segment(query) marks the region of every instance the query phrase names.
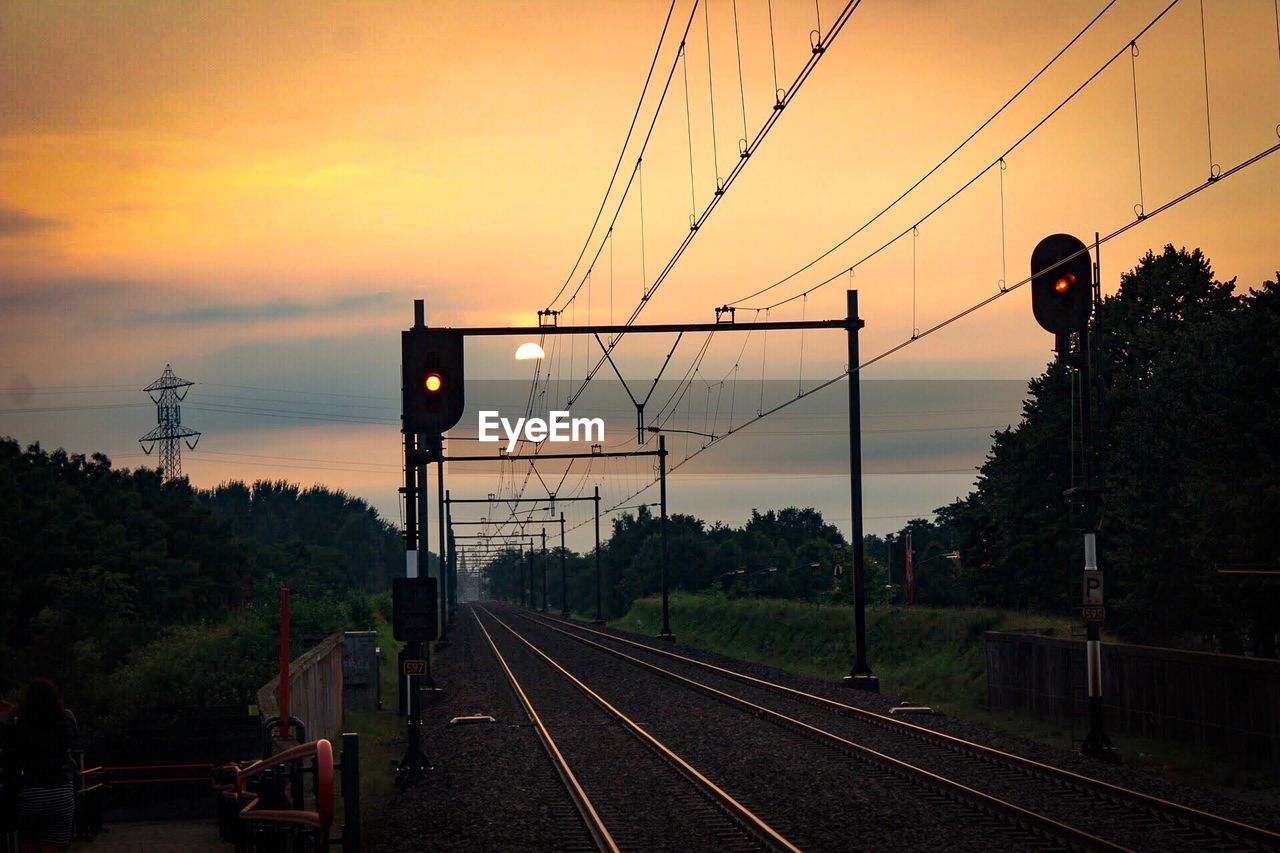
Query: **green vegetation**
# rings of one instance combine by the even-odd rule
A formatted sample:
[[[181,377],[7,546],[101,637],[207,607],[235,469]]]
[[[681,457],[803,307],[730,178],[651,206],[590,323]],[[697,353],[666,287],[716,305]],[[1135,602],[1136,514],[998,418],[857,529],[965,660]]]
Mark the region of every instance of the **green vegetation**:
[[[818,599],[844,596],[833,584],[836,567],[847,566],[850,556],[843,536],[814,509],[789,507],[778,511],[755,512],[742,528],[731,528],[719,523],[709,526],[691,515],[673,514],[667,523],[671,564],[681,568],[675,584],[686,590],[719,590],[731,595],[769,596]],[[612,534],[601,550],[605,616],[615,618],[628,610],[635,600],[660,588],[660,520],[643,506],[635,515],[628,513],[614,519]],[[595,614],[595,556],[566,553],[566,572],[570,610]],[[527,578],[528,567],[523,565],[519,553],[509,552],[494,560],[484,571],[490,596],[518,601],[522,574]],[[549,550],[548,594],[551,601],[560,601],[559,549]],[[873,561],[869,568],[869,589],[882,590],[884,574]]]
[[[983,608],[946,608],[874,606],[867,611],[868,646],[876,651],[873,666],[886,694],[926,704],[964,717],[985,706],[985,666],[982,636],[988,630],[1036,629],[1051,636],[1070,637],[1071,621],[1062,618]],[[848,606],[756,598],[732,598],[722,595],[676,593],[670,600],[670,626],[680,641],[725,654],[825,680],[839,680],[848,674],[852,656],[852,611]],[[639,599],[615,627],[644,634],[656,634],[661,620],[660,598]]]
[[[0,439],[0,640],[0,696],[15,697],[29,679],[43,674],[58,683],[96,746],[107,750],[143,728],[175,724],[190,709],[246,709],[274,669],[279,619],[278,586],[291,588],[291,625],[296,649],[305,636],[373,625],[375,615],[368,594],[385,588],[403,562],[399,533],[362,501],[318,487],[304,490],[285,483],[225,484],[209,492],[195,490],[184,480],[164,483],[157,471],[114,469],[106,456],[71,455]]]
[[[377,642],[382,651],[382,660],[379,670],[383,710],[351,710],[344,713],[344,729],[360,733],[361,771],[361,800],[368,809],[375,810],[388,799],[394,787],[394,774],[386,771],[391,763],[400,759],[404,751],[404,720],[398,713],[397,659],[403,644],[393,639],[390,619],[378,609],[376,620]],[[389,592],[385,597],[389,611],[390,599]],[[383,594],[374,597],[381,601]]]

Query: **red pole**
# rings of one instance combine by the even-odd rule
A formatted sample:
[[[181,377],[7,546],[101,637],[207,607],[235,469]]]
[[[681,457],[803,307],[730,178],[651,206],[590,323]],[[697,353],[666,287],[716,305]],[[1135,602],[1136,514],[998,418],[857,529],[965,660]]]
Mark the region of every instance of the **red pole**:
[[[279,592],[280,598],[279,659],[279,666],[280,672],[278,692],[281,724],[280,733],[281,737],[289,737],[289,719],[290,715],[289,700],[289,668],[290,652],[289,643],[290,625],[289,592],[288,587],[281,587]]]

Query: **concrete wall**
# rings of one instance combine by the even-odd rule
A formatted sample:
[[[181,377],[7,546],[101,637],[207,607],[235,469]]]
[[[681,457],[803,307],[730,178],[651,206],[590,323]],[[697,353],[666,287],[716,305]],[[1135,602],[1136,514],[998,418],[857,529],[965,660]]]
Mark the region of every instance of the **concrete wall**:
[[[1257,763],[1280,767],[1280,661],[1104,642],[1102,646],[1103,692],[1107,725],[1113,731],[1203,746]],[[1081,737],[1087,730],[1084,641],[988,631],[985,644],[989,707],[994,711],[1018,710],[1043,718],[1065,721],[1074,718]]]
[[[342,731],[343,713],[343,633],[335,633],[290,662],[289,677],[290,715],[303,721],[309,741],[324,737],[335,741]],[[279,675],[258,690],[258,702],[260,713],[264,719],[280,716],[279,697]]]

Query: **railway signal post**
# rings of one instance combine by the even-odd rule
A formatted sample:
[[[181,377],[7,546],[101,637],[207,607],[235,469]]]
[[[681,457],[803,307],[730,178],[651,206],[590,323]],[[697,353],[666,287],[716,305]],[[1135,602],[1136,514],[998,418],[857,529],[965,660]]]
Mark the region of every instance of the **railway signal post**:
[[[429,664],[429,643],[441,636],[444,619],[441,588],[446,583],[443,475],[443,434],[460,420],[465,406],[462,336],[451,330],[426,328],[423,300],[414,300],[414,327],[402,332],[402,428],[405,452],[406,577],[397,580],[393,589],[394,632],[397,639],[407,642],[401,661],[400,682],[402,694],[401,706],[408,719],[408,746],[397,772],[397,783],[410,784],[431,768],[421,749],[421,708],[423,687],[434,690]],[[438,464],[440,546],[438,579],[419,576],[418,548],[426,527],[426,465],[433,460]]]
[[[604,627],[605,623],[602,612],[602,590],[600,531],[600,499],[599,486],[595,485],[593,501],[594,501],[595,569],[596,617],[593,624]]]
[[[1033,313],[1039,325],[1055,335],[1055,349],[1060,360],[1078,373],[1080,392],[1081,454],[1082,464],[1080,486],[1067,489],[1067,494],[1080,496],[1084,515],[1083,547],[1084,551],[1082,614],[1086,622],[1086,676],[1090,729],[1081,747],[1082,754],[1118,764],[1120,755],[1106,734],[1103,702],[1100,630],[1105,618],[1103,575],[1097,560],[1097,524],[1099,492],[1094,463],[1095,448],[1092,405],[1092,374],[1096,357],[1096,308],[1101,304],[1097,269],[1084,242],[1071,235],[1057,234],[1044,238],[1033,250],[1031,262]]]

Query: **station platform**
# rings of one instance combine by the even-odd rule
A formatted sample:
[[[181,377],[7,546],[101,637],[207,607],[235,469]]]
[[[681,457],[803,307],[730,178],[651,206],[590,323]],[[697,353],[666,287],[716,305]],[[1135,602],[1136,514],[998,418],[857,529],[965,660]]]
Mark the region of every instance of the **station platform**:
[[[162,850],[180,850],[192,853],[226,853],[233,847],[219,839],[217,820],[211,819],[196,819],[140,821],[110,824],[91,840],[77,839],[69,849],[89,853],[151,853]]]

